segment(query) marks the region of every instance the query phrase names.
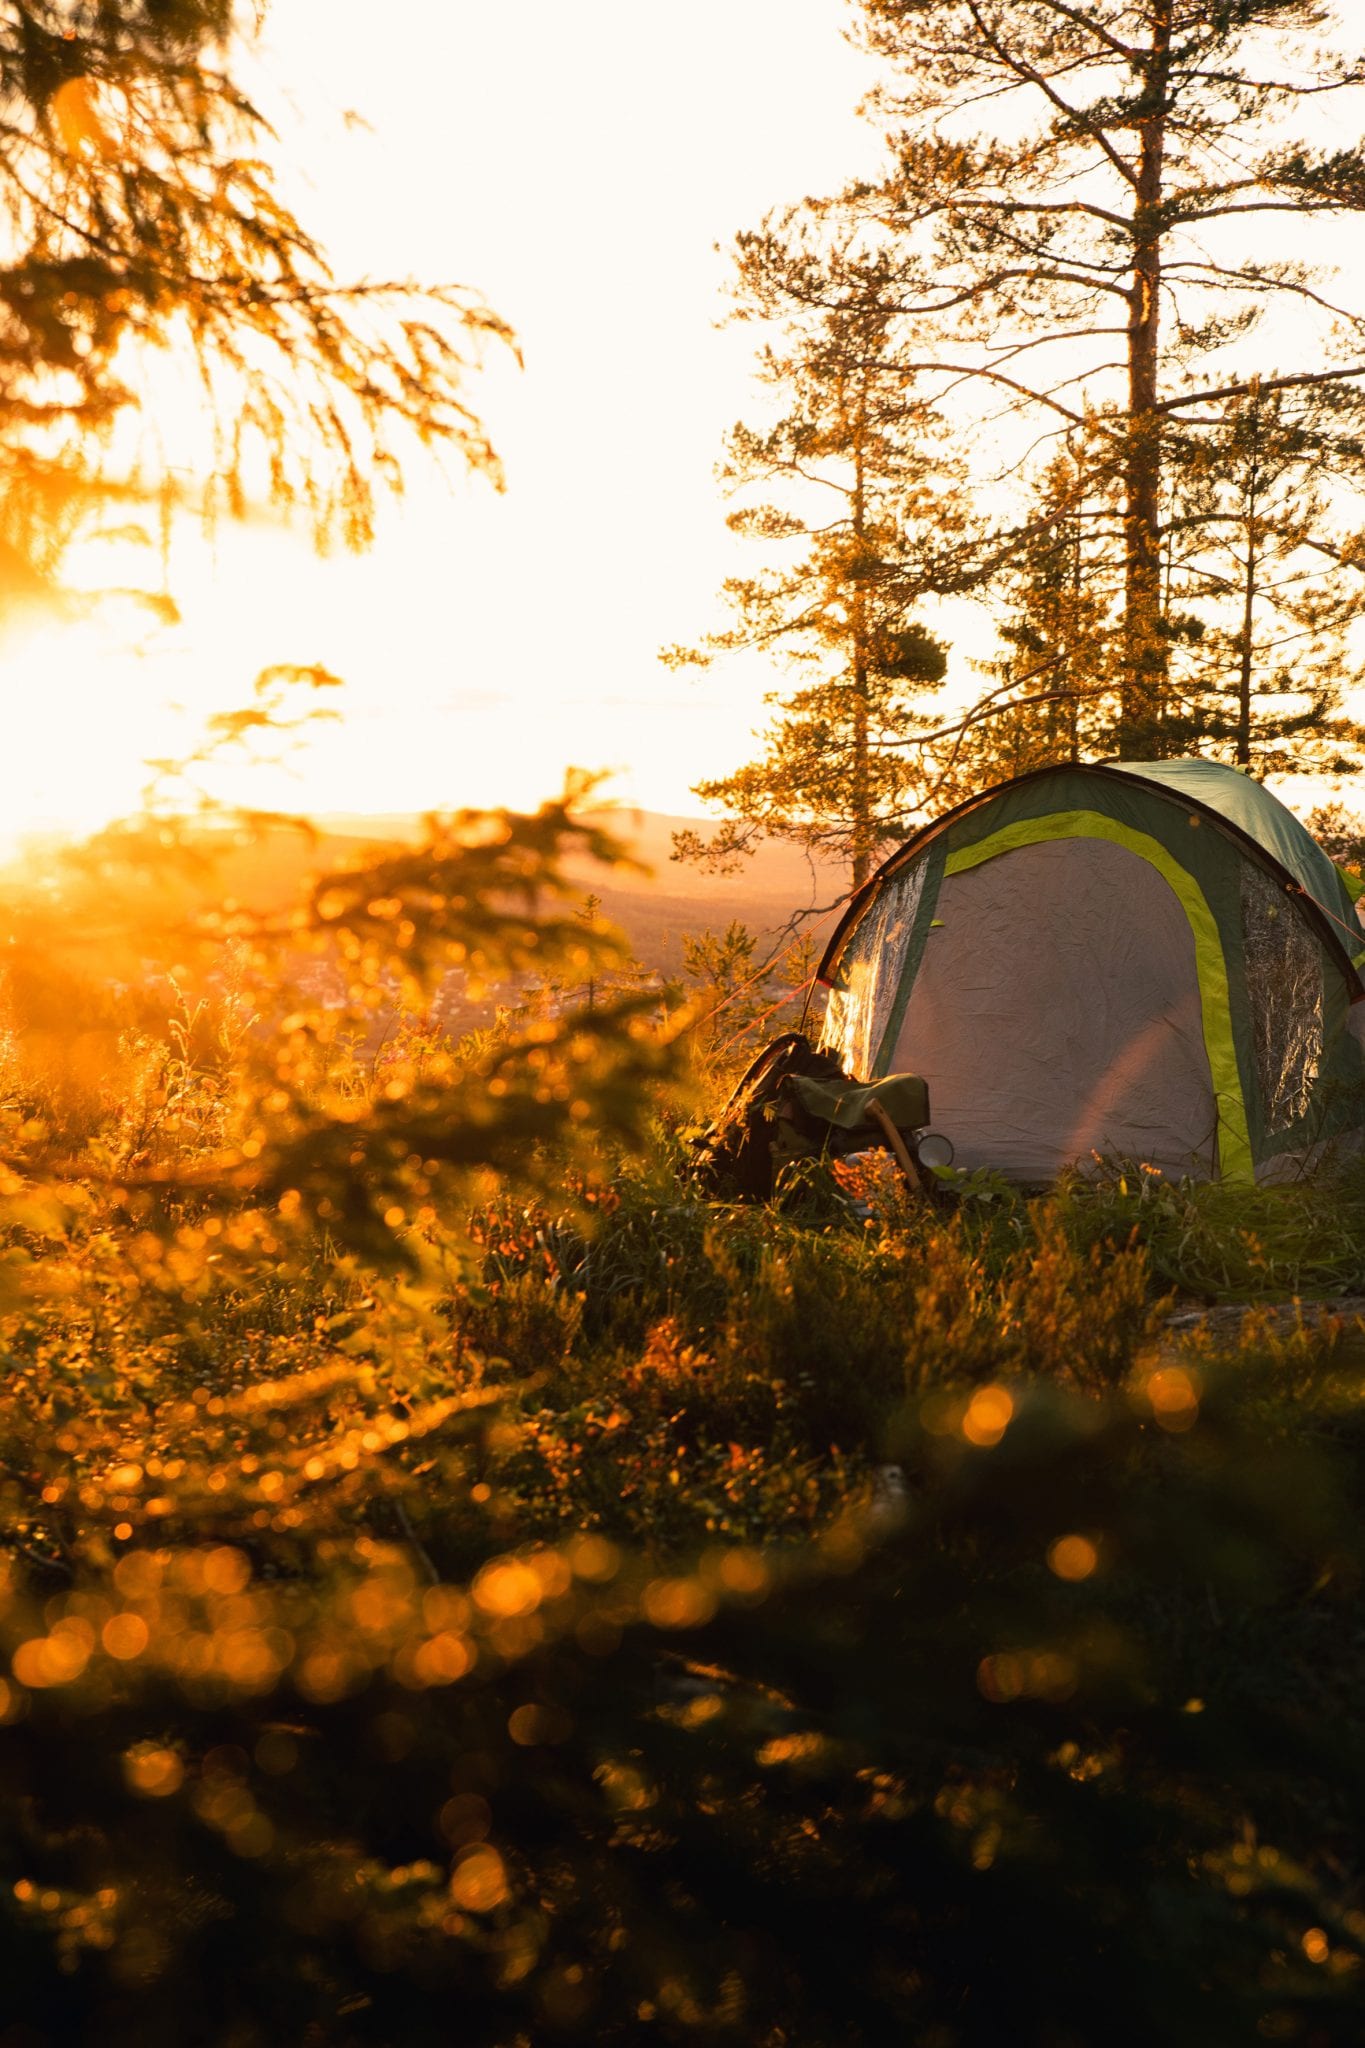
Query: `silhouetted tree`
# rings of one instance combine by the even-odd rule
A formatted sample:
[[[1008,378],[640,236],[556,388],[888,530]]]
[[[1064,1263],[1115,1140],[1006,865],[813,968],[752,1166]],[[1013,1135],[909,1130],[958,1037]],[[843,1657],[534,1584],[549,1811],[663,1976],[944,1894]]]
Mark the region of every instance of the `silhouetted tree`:
[[[769,698],[777,711],[758,760],[696,786],[700,797],[729,811],[734,822],[713,843],[713,858],[729,858],[769,833],[847,858],[855,887],[867,878],[877,851],[918,797],[919,766],[898,744],[907,729],[925,725],[918,701],[945,677],[946,649],[913,614],[930,587],[928,542],[961,519],[957,497],[941,481],[948,464],[930,449],[935,425],[897,359],[896,306],[889,273],[850,250],[831,252],[791,223],[740,236],[737,246],[737,317],[766,327],[759,377],[775,394],[780,417],[759,429],[740,423],[729,436],[722,478],[730,491],[772,494],[729,515],[732,529],[766,543],[772,565],[754,578],[731,579],[724,588],[737,622],[696,649],[672,649],[666,660],[704,662],[735,649],[759,649],[806,680]]]
[[[1183,720],[1196,743],[1259,775],[1319,768],[1341,774],[1359,769],[1362,728],[1345,712],[1346,695],[1362,673],[1349,639],[1360,609],[1362,556],[1349,524],[1365,480],[1365,425],[1355,400],[1324,386],[1265,392],[1257,384],[1207,417],[1188,422],[1180,455],[1181,495],[1168,514],[1172,618],[1182,611],[1198,633],[1184,643],[1173,633],[1171,726],[1178,731],[1183,715],[1178,693],[1184,680]]]
[[[508,333],[472,290],[454,286],[420,290],[407,281],[339,283],[316,239],[280,198],[268,160],[272,135],[237,74],[263,13],[218,0],[10,0],[0,7],[0,205],[6,229],[0,291],[0,570],[18,596],[52,589],[71,526],[95,501],[168,483],[163,449],[157,447],[156,350],[184,359],[199,381],[210,445],[201,486],[206,511],[243,512],[250,497],[305,512],[319,538],[364,544],[371,532],[376,487],[397,485],[406,437],[449,448],[478,469],[495,470],[493,452],[464,395],[466,373],[484,340]]]
[[[1069,443],[1049,464],[1039,484],[1040,514],[1000,572],[998,587],[1007,604],[997,626],[1007,652],[986,667],[992,684],[959,719],[947,724],[935,744],[934,808],[943,808],[984,787],[1045,766],[1104,757],[1116,749],[1118,661],[1112,622],[1112,602],[1103,577],[1106,524],[1112,526],[1113,505],[1091,493],[1093,480],[1083,450]]]
[[[1311,222],[1350,219],[1365,211],[1365,148],[1320,136],[1330,98],[1365,81],[1362,61],[1333,47],[1340,11],[1317,0],[1043,0],[985,6],[979,0],[861,0],[864,41],[892,67],[875,105],[890,129],[891,166],[883,179],[854,187],[829,209],[831,235],[845,234],[850,214],[880,240],[879,262],[898,265],[897,367],[932,401],[968,403],[979,452],[976,480],[1015,474],[1037,440],[1081,436],[1091,473],[1087,493],[1117,504],[1106,563],[1120,581],[1120,744],[1129,757],[1188,745],[1192,728],[1171,686],[1163,562],[1173,465],[1196,423],[1224,452],[1233,449],[1252,377],[1228,366],[1272,309],[1291,310],[1305,335],[1299,367],[1260,375],[1262,399],[1319,388],[1341,396],[1365,373],[1365,318],[1312,261]],[[1030,543],[1040,515],[1038,506],[980,556],[983,577]],[[1324,461],[1357,434],[1346,403],[1322,428]],[[1292,223],[1300,234],[1292,253],[1269,230]]]

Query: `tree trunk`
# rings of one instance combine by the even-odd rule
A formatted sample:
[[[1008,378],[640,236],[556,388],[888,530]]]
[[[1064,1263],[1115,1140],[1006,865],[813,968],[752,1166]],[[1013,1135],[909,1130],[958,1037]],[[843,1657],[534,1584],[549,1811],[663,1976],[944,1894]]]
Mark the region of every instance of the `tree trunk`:
[[[1161,629],[1161,515],[1162,421],[1157,409],[1163,241],[1162,205],[1173,0],[1151,0],[1151,42],[1146,58],[1133,222],[1134,266],[1129,302],[1128,347],[1129,396],[1125,469],[1125,670],[1121,698],[1120,754],[1128,758],[1160,751],[1160,722],[1164,706],[1166,655]]]
[[[1076,647],[1082,588],[1082,549],[1083,541],[1081,512],[1079,506],[1072,521],[1071,564],[1071,612],[1066,673],[1068,733],[1068,758],[1073,766],[1080,763],[1080,740],[1079,695],[1082,683]]]
[[[1260,473],[1259,404],[1253,399],[1252,438],[1247,496],[1247,524],[1243,619],[1240,640],[1236,764],[1246,770],[1251,763],[1252,694],[1254,614],[1259,560],[1258,510]]]
[[[870,821],[869,732],[866,664],[859,658],[854,667],[854,718],[852,811],[853,815],[852,884],[855,890],[865,883],[871,872],[873,849],[871,842]]]
[[[866,520],[864,456],[864,438],[866,427],[866,387],[860,378],[854,442],[855,473],[851,524],[857,555],[852,601],[853,734],[850,800],[852,867],[852,884],[855,891],[865,883],[871,872],[876,843],[872,814],[868,685],[869,673],[865,588],[861,577]]]

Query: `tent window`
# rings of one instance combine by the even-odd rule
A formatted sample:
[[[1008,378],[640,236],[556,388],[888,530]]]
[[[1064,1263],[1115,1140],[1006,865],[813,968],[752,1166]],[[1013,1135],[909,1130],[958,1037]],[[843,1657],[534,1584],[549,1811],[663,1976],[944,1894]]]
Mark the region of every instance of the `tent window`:
[[[837,1053],[847,1074],[869,1079],[890,1019],[908,953],[929,863],[923,860],[883,884],[851,935],[839,964],[839,986],[831,995],[822,1033],[822,1044]]]
[[[1259,867],[1248,861],[1242,866],[1241,899],[1246,976],[1258,1081],[1267,1134],[1285,1131],[1307,1113],[1321,1065],[1324,1031],[1323,968],[1319,941],[1286,893]]]

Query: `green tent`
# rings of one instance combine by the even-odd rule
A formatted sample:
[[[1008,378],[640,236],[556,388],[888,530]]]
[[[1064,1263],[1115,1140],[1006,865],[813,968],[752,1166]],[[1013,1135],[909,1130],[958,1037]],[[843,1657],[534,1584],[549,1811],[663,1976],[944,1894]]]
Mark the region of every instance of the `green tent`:
[[[1048,1181],[1065,1166],[1101,1158],[1141,1161],[1167,1174],[1246,1181],[1285,1178],[1320,1156],[1326,1144],[1365,1133],[1365,939],[1347,883],[1300,822],[1262,786],[1222,764],[1187,760],[1044,769],[991,790],[931,823],[892,856],[852,902],[821,963],[830,993],[821,1042],[860,1078],[912,1070],[927,1079],[934,1125],[953,1141],[960,1167],[992,1166],[1025,1183]]]

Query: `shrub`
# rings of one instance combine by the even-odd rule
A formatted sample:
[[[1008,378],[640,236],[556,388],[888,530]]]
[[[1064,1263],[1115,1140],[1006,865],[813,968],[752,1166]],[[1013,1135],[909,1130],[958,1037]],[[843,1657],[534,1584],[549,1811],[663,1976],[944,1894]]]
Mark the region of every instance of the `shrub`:
[[[286,1011],[274,1035],[232,1028],[240,1007],[112,1016],[102,1077],[61,1129],[33,1093],[12,1095],[0,1187],[0,2048],[416,2048],[695,2041],[818,2048],[910,2039],[943,2048],[1354,2043],[1365,1955],[1360,1731],[1364,1339],[1356,1323],[1287,1311],[1168,1327],[1169,1287],[1345,1285],[1360,1199],[1347,1182],[1246,1195],[1112,1178],[1031,1205],[992,1181],[961,1185],[951,1219],[889,1183],[810,1170],[769,1209],[719,1208],[678,1183],[661,1048],[624,1008],[449,1047],[419,1023],[373,1048],[371,999],[440,942],[505,961],[578,940],[530,902],[564,832],[552,817],[403,855],[317,899],[357,991],[349,1019]]]

